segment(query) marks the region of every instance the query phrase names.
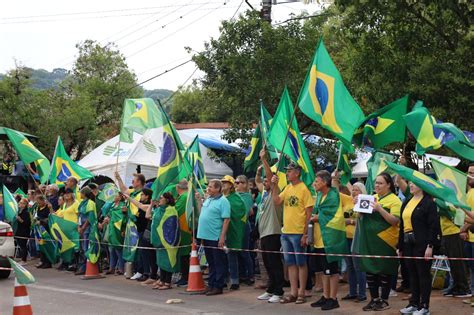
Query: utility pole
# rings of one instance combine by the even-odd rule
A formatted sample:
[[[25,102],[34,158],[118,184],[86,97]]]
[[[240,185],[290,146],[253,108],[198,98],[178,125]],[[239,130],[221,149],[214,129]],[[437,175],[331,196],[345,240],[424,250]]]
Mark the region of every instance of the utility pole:
[[[271,14],[272,0],[262,0],[262,5],[261,14],[260,14],[262,19],[270,23],[271,23]]]

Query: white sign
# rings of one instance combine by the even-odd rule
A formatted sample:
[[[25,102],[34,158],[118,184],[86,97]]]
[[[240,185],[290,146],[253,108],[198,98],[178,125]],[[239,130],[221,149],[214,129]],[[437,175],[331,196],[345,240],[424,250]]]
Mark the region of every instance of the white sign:
[[[373,195],[369,195],[359,194],[357,198],[357,202],[354,208],[354,211],[357,212],[363,213],[367,213],[371,214],[373,212],[373,208],[370,203],[375,201],[375,197]]]

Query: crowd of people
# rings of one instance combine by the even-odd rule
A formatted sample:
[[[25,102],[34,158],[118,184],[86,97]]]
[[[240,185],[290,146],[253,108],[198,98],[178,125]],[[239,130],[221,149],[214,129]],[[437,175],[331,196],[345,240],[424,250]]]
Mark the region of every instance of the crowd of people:
[[[115,180],[119,190],[111,203],[97,198],[100,188],[93,182],[79,189],[77,179],[71,176],[61,188],[53,184],[28,191],[27,197],[16,196],[19,207],[15,234],[18,248],[18,257],[23,265],[28,264],[27,257],[40,257],[37,268],[51,268],[53,264],[44,253],[38,251],[32,226],[41,226],[49,232],[48,220],[53,215],[77,224],[81,245],[71,261],[63,261],[56,265],[58,269],[74,271],[76,275],[84,274],[91,227],[96,223],[101,235],[101,265],[105,274],[124,275],[126,261],[133,262],[133,275],[129,278],[153,289],[164,290],[187,285],[191,243],[193,239],[203,247],[208,271],[207,296],[220,295],[226,287],[231,291],[239,290],[241,284],[255,285],[255,273],[266,274],[267,280],[259,285],[266,291],[257,296],[258,300],[282,304],[294,303],[303,305],[312,294],[313,288],[322,289],[322,295],[309,306],[326,310],[338,308],[341,300],[347,303],[363,303],[363,311],[382,311],[390,308],[389,298],[400,292],[411,293],[408,305],[399,311],[403,314],[429,314],[432,283],[431,268],[433,255],[441,253],[453,258],[462,257],[474,258],[474,216],[468,212],[464,226],[456,226],[451,219],[439,214],[434,199],[414,184],[398,176],[381,173],[375,178],[373,214],[354,212],[359,195],[367,193],[363,183],[357,182],[341,185],[338,173],[323,170],[316,173],[312,187],[307,187],[300,178],[302,169],[297,163],[290,163],[286,168],[287,187],[280,191],[279,177],[272,172],[265,150],[260,153],[261,164],[253,180],[243,175],[210,180],[205,191],[196,193],[196,227],[190,226],[185,214],[189,188],[187,180],[182,180],[172,189],[155,200],[143,174],[134,174],[131,187],[126,187],[117,172]],[[470,297],[474,289],[474,261],[450,260],[451,277],[447,277],[444,293],[446,297]],[[138,250],[132,260],[125,252],[124,239],[128,220],[135,222],[138,234]],[[175,218],[178,236],[171,238],[154,233],[168,218]],[[467,202],[474,210],[474,164],[469,169]],[[349,284],[349,293],[338,300],[338,291],[342,273],[346,274]],[[351,256],[350,254],[421,257],[427,259],[387,259]],[[474,300],[467,299],[463,301],[474,306]],[[289,286],[287,295],[284,288]]]

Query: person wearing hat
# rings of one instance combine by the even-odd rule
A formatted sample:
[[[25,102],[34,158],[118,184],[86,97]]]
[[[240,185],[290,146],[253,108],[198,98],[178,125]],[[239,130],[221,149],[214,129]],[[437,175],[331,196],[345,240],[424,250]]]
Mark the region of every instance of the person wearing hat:
[[[273,175],[272,180],[272,196],[275,206],[283,205],[283,225],[281,239],[285,263],[288,267],[288,272],[291,290],[290,295],[282,298],[279,302],[284,304],[291,303],[301,304],[306,302],[305,297],[305,287],[308,272],[306,255],[300,254],[289,254],[289,252],[304,253],[307,243],[307,223],[310,219],[314,204],[314,200],[309,190],[300,178],[302,170],[301,166],[293,162],[286,167],[286,173],[288,184],[282,192],[279,192],[278,182],[279,180],[277,175]]]
[[[203,201],[199,193],[196,193],[197,207],[200,214],[198,224],[197,238],[201,240],[204,247],[206,257],[209,267],[209,275],[207,296],[218,295],[223,293],[228,272],[228,266],[227,257],[223,249],[226,242],[226,237],[231,215],[231,209],[230,204],[226,197],[222,195],[222,183],[218,180],[210,180],[206,191],[208,197]]]
[[[64,203],[59,210],[53,214],[68,221],[72,222],[76,224],[78,223],[79,203],[75,198],[74,191],[70,188],[66,188],[62,197],[64,201]],[[73,261],[65,261],[64,258],[68,258],[65,256],[60,256],[63,260],[58,269],[61,270],[67,269],[69,271],[76,271],[76,265],[74,264],[69,265]]]
[[[224,195],[227,199],[229,201],[231,210],[229,227],[226,236],[226,243],[229,248],[234,249],[241,249],[243,245],[244,235],[247,218],[247,211],[245,203],[239,195],[235,191],[235,181],[232,176],[226,175],[221,180],[223,189],[222,190]],[[228,258],[230,278],[231,285],[229,290],[237,290],[240,288],[239,281],[239,251],[234,250],[230,250],[228,254]]]

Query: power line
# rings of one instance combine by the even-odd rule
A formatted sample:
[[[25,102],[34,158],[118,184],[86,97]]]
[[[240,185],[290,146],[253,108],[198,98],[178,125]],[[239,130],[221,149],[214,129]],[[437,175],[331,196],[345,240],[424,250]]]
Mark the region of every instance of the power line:
[[[163,106],[171,100],[185,85],[192,77],[198,69],[198,67],[195,67],[194,71],[191,74],[182,84],[178,86],[178,89],[171,94],[162,104]]]
[[[156,9],[171,8],[177,7],[177,5],[169,5],[148,7],[134,8],[115,9],[111,10],[91,11],[76,12],[62,13],[52,14],[38,15],[24,16],[8,17],[4,17],[0,18],[0,21],[12,20],[31,19],[43,18],[52,17],[66,17],[71,16],[86,15],[108,13],[130,11],[139,11]],[[218,1],[216,2],[211,2],[214,4],[218,4],[222,2]],[[142,13],[145,14],[154,14],[158,12],[154,12],[152,13]],[[199,5],[203,3],[196,3],[192,5]],[[208,1],[207,4],[212,3]],[[115,15],[118,16],[124,16],[122,15]],[[104,16],[98,16],[99,18]]]

